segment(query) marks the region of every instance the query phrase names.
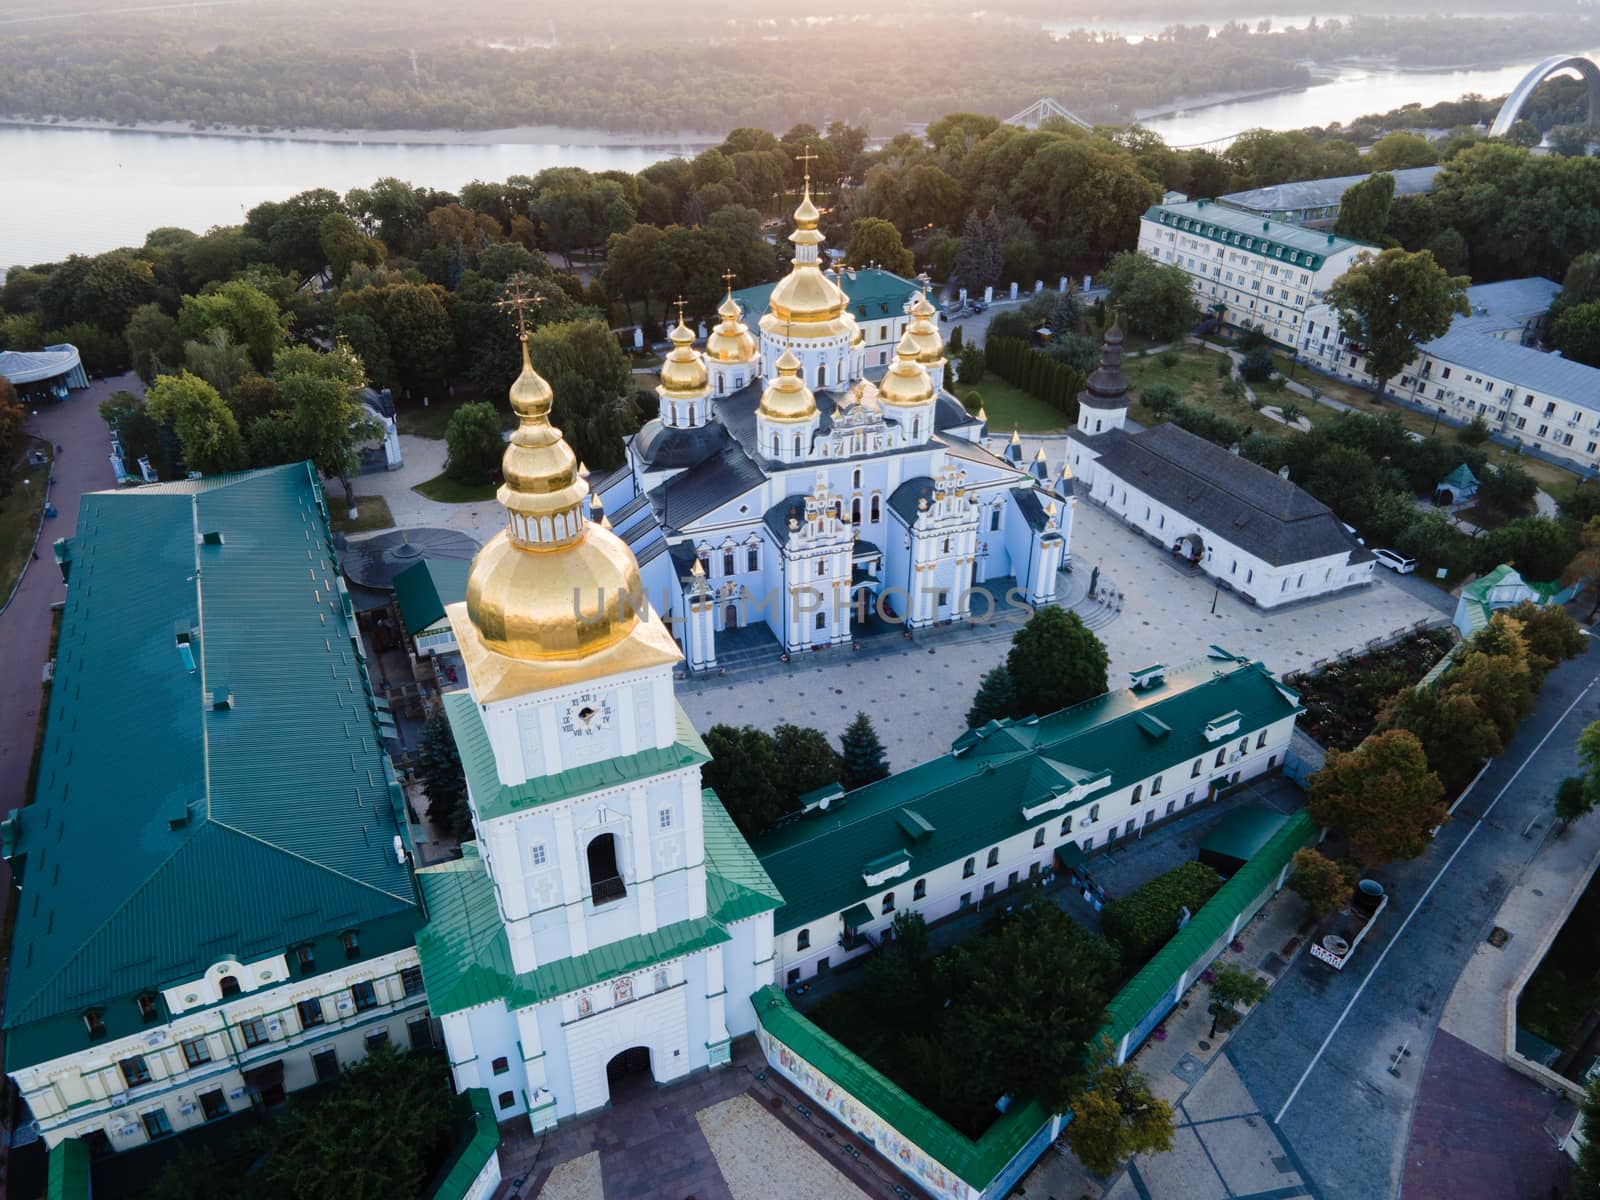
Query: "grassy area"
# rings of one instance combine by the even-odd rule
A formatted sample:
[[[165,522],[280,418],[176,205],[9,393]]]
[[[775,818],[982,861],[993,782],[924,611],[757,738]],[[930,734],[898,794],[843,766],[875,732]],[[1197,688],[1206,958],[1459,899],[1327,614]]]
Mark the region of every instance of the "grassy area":
[[[1014,428],[1023,433],[1051,433],[1064,431],[1069,425],[1066,415],[1008,383],[990,371],[978,385],[952,384],[951,391],[964,402],[973,390],[980,393],[991,431],[995,433],[1008,432]]]
[[[1562,1049],[1576,1036],[1600,993],[1600,893],[1600,875],[1593,877],[1518,1000],[1517,1025]]]
[[[1246,398],[1231,399],[1222,392],[1223,381],[1217,374],[1218,355],[1191,346],[1175,351],[1179,359],[1171,366],[1164,365],[1159,356],[1124,361],[1124,371],[1135,398],[1130,410],[1133,419],[1147,426],[1158,422],[1158,418],[1137,399],[1141,391],[1156,384],[1167,384],[1174,388],[1183,402],[1205,408],[1237,421],[1244,427],[1267,433],[1283,433],[1284,426],[1254,410]],[[1283,406],[1291,403],[1314,425],[1336,420],[1336,412],[1269,385],[1251,385],[1258,400],[1263,405]]]
[[[482,502],[494,498],[498,486],[491,483],[478,485],[464,484],[442,473],[434,478],[414,486],[412,490],[431,500],[448,504]]]
[[[9,596],[30,556],[40,523],[51,468],[49,464],[33,467],[27,464],[25,455],[28,447],[43,448],[53,457],[53,448],[43,441],[25,443],[23,455],[19,455],[10,472],[12,487],[8,495],[0,499],[0,604]]]
[[[380,496],[363,496],[356,498],[357,516],[355,520],[349,520],[345,514],[347,510],[342,506],[335,506],[331,513],[330,522],[332,530],[337,533],[359,533],[391,528],[396,524],[386,500]]]
[[[458,388],[455,396],[435,399],[425,408],[417,401],[397,406],[396,421],[400,433],[438,440],[443,440],[450,418],[461,405],[482,399],[472,389]],[[510,410],[508,401],[502,396],[492,401],[500,416],[502,429],[512,429],[515,424],[514,414]]]

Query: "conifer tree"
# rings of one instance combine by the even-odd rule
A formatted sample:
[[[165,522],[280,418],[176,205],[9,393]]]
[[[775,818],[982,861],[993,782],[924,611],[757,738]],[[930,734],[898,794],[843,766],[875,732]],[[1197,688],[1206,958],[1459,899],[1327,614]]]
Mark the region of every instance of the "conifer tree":
[[[444,709],[440,708],[428,719],[418,753],[417,775],[428,796],[428,818],[437,829],[456,839],[469,838],[473,832],[467,802],[467,791],[463,768]]]
[[[869,715],[862,711],[857,713],[841,738],[843,764],[840,782],[849,791],[887,776],[889,769],[884,749]]]

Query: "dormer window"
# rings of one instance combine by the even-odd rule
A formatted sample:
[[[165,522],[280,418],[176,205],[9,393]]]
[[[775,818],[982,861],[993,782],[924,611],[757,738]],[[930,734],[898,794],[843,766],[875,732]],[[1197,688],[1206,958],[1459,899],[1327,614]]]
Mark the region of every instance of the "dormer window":
[[[312,974],[315,970],[315,959],[314,948],[309,944],[304,944],[296,947],[295,951],[298,967],[302,975]]]
[[[341,934],[341,939],[347,960],[353,960],[360,957],[360,949],[357,931],[351,930]]]
[[[146,1023],[152,1022],[158,1019],[159,1013],[156,998],[153,994],[140,994],[137,1000],[141,1020]]]
[[[89,1036],[91,1040],[103,1038],[107,1032],[103,1022],[103,1011],[99,1009],[90,1009],[83,1014],[83,1019]]]
[[[223,975],[219,981],[219,991],[223,998],[239,995],[242,989],[237,979],[232,975]]]

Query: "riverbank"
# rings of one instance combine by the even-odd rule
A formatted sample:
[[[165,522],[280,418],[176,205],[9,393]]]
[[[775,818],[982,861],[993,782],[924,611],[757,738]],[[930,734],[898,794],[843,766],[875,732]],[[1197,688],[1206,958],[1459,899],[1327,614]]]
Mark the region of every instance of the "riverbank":
[[[128,124],[93,119],[71,120],[0,117],[0,126],[35,129],[68,130],[171,136],[198,136],[233,139],[267,140],[367,145],[455,145],[472,146],[515,145],[586,146],[675,150],[716,146],[724,140],[723,135],[691,131],[671,133],[618,132],[547,125],[531,125],[485,130],[348,130],[312,128],[278,129],[238,126],[197,127],[182,121],[147,122]]]

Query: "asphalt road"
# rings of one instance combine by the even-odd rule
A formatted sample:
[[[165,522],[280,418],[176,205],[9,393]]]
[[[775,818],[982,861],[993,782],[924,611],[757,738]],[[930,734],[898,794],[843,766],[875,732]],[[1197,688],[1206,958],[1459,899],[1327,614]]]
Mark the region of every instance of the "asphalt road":
[[[1586,654],[1551,673],[1530,718],[1474,788],[1423,858],[1376,872],[1393,899],[1380,922],[1342,974],[1305,954],[1236,1036],[1227,1054],[1263,1112],[1274,1115],[1280,1136],[1291,1146],[1321,1195],[1331,1200],[1367,1200],[1394,1196],[1420,1073],[1446,1000],[1474,948],[1486,937],[1501,901],[1521,871],[1536,855],[1553,814],[1552,799],[1560,779],[1576,770],[1575,742],[1584,725],[1600,718],[1600,652],[1592,644]],[[1403,1045],[1411,1052],[1391,1075],[1391,1059]]]

